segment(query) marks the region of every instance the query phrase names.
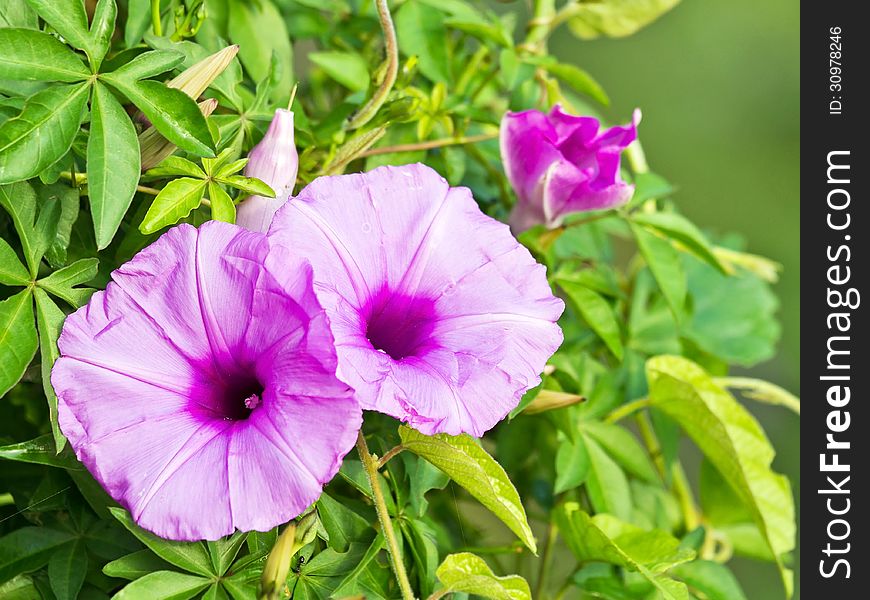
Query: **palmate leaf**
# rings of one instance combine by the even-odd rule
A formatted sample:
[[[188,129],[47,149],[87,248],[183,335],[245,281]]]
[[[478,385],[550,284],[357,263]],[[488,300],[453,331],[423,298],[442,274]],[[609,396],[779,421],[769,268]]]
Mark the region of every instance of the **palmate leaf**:
[[[39,81],[74,82],[87,79],[90,73],[82,61],[66,45],[47,33],[28,29],[0,29],[0,47],[3,51],[0,55],[0,79]]]
[[[103,84],[95,82],[91,107],[91,125],[87,149],[88,193],[97,247],[102,250],[110,243],[131,203],[138,183],[140,172],[140,154],[137,133],[130,119],[119,102]]]
[[[144,549],[127,555],[110,562],[105,565],[102,570],[106,576],[134,580],[156,571],[169,570],[171,565],[163,560],[148,549]]]
[[[651,404],[678,422],[728,482],[751,513],[781,571],[787,594],[791,595],[791,574],[783,565],[783,556],[794,548],[795,539],[794,506],[788,479],[773,472],[770,467],[774,452],[761,427],[748,411],[729,394],[715,384],[699,366],[684,358],[673,356],[660,356],[649,360],[646,367],[650,390],[649,396]]]
[[[61,200],[57,198],[44,198],[39,207],[39,212],[37,216],[37,196],[30,184],[25,181],[14,185],[0,186],[0,206],[4,207],[11,217],[19,237],[31,280],[36,277],[42,257],[55,238],[61,211]]]
[[[664,574],[670,568],[694,558],[694,551],[681,548],[679,540],[660,530],[647,531],[606,514],[591,516],[586,513],[575,503],[567,503],[556,510],[556,523],[570,549],[580,561],[593,561],[609,563],[639,573],[656,588],[664,600],[689,600],[688,590],[684,584],[673,579]]]
[[[447,556],[437,570],[437,577],[447,591],[471,594],[484,598],[495,600],[531,600],[531,593],[527,582],[522,577],[515,575],[500,577],[496,576],[482,558],[470,553],[458,553]]]
[[[509,527],[533,553],[536,553],[536,544],[518,493],[502,467],[469,435],[452,436],[441,434],[433,436],[427,436],[403,425],[399,430],[403,447],[432,463],[465,489]]]
[[[186,216],[195,208],[200,205],[206,186],[206,181],[198,179],[186,178],[179,178],[169,182],[155,198],[139,227],[140,231],[144,234],[154,233],[167,226],[173,225]]]
[[[83,540],[78,539],[63,546],[54,552],[48,564],[48,574],[51,588],[57,600],[73,600],[77,598],[87,573],[88,559]]]
[[[94,10],[92,22],[89,34],[89,41],[87,51],[93,65],[94,70],[98,71],[103,59],[108,52],[111,42],[111,38],[115,28],[115,22],[117,14],[116,0],[98,0]]]
[[[90,89],[88,83],[52,86],[31,96],[18,116],[4,122],[0,128],[0,184],[9,183],[34,177],[63,156],[69,149],[82,121]]]
[[[14,249],[4,239],[0,238],[0,284],[26,286],[31,280],[30,276],[27,269],[21,262],[16,254]]]
[[[85,8],[82,0],[68,0],[61,2],[57,0],[27,0],[33,10],[58,32],[62,37],[74,47],[87,50],[91,45],[91,40]]]
[[[60,547],[74,540],[74,534],[70,532],[60,531],[46,527],[27,526],[18,529],[0,538],[0,583],[7,581],[18,574],[35,570],[47,564],[56,550]]]

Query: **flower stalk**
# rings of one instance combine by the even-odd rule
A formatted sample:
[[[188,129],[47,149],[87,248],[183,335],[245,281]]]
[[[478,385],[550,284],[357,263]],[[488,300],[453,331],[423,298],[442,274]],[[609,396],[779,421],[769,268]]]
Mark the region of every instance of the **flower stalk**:
[[[387,547],[394,573],[401,591],[403,600],[414,600],[414,595],[401,556],[396,535],[387,508],[384,496],[378,480],[378,462],[375,456],[370,453],[362,432],[360,430],[356,446],[371,487],[374,502],[381,528],[387,543]]]

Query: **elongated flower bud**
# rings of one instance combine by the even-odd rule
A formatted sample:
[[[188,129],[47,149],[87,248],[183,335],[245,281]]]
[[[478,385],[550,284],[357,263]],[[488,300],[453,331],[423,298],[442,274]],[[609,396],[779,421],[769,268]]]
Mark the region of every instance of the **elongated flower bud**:
[[[244,174],[249,177],[256,177],[270,186],[276,193],[276,198],[267,198],[260,196],[252,196],[243,201],[238,208],[236,223],[254,231],[266,232],[276,211],[288,198],[296,181],[299,159],[295,144],[294,133],[294,114],[291,110],[278,109],[263,139],[251,151],[248,156],[249,160],[245,168]]]

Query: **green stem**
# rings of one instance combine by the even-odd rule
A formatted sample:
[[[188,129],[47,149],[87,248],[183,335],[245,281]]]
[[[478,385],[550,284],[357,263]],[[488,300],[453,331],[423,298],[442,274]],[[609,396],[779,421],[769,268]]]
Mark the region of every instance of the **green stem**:
[[[160,5],[161,4],[160,0],[151,0],[151,9],[152,23],[153,29],[155,36],[161,37],[163,35]]]
[[[356,446],[371,487],[374,502],[380,525],[387,543],[387,547],[395,575],[401,591],[403,600],[414,600],[414,596],[401,556],[397,540],[378,479],[378,464],[375,457],[370,453],[362,432],[360,430]]]
[[[368,123],[377,113],[386,100],[396,81],[399,65],[398,47],[395,29],[389,9],[387,0],[375,0],[381,26],[384,36],[387,66],[383,81],[368,102],[357,112],[348,125],[348,129],[356,129]]]
[[[528,26],[528,32],[524,44],[534,48],[541,52],[546,52],[546,47],[547,39],[552,29],[552,22],[556,15],[555,0],[535,0],[534,5],[533,16]]]
[[[447,138],[416,143],[404,144],[371,149],[359,155],[360,157],[364,157],[392,153],[409,152],[423,150],[434,149],[449,146],[470,144],[477,143],[494,139],[498,137],[498,133],[491,134],[482,134],[473,136],[452,138]]]
[[[405,448],[400,444],[387,451],[384,455],[378,462],[377,466],[379,470],[385,466],[391,459],[401,453]]]
[[[541,561],[539,571],[534,598],[543,598],[546,591],[553,558],[553,552],[558,532],[556,525],[551,519],[548,527],[547,536]]]
[[[627,403],[615,409],[603,420],[607,423],[615,423],[643,408],[647,407],[650,403],[648,398],[640,398]]]

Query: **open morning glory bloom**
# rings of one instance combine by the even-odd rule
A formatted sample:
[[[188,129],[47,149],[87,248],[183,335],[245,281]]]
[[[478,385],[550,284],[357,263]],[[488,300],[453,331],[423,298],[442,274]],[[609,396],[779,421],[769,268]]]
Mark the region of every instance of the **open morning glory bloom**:
[[[544,269],[510,233],[507,226],[481,213],[468,188],[452,188],[431,168],[418,164],[399,167],[381,167],[367,173],[318,178],[285,204],[276,215],[268,235],[313,262],[315,290],[330,319],[336,343],[339,376],[354,388],[362,408],[380,411],[403,420],[425,434],[466,432],[478,436],[492,427],[517,405],[523,393],[540,382],[540,372],[563,339],[556,322],[565,305],[553,296]]]
[[[641,112],[635,109],[631,124],[600,130],[600,122],[596,118],[569,115],[557,103],[548,114],[533,110],[507,113],[502,120],[500,131],[500,148],[506,174],[517,195],[518,201],[510,216],[511,227],[516,234],[541,223],[551,228],[560,226],[565,215],[576,212],[611,208],[627,202],[632,196],[634,187],[622,181],[620,174],[620,154],[636,138]]]
[[[268,129],[262,140],[250,151],[244,172],[245,176],[258,178],[270,186],[276,194],[275,199],[261,196],[250,196],[239,204],[236,219],[237,224],[253,231],[266,232],[276,211],[292,193],[298,172],[299,156],[295,145],[294,128],[294,114],[291,110],[277,109]]]
[[[176,226],[112,274],[113,282],[67,319],[58,343],[61,356],[52,370],[52,384],[58,396],[59,425],[79,458],[113,498],[130,511],[137,524],[163,537],[178,540],[216,539],[237,529],[265,531],[296,516],[319,497],[323,484],[333,478],[361,426],[361,411],[347,386],[336,378],[336,357],[328,320],[313,292],[311,266],[282,248],[272,246],[266,236],[224,223],[210,222],[197,229],[188,225]]]

